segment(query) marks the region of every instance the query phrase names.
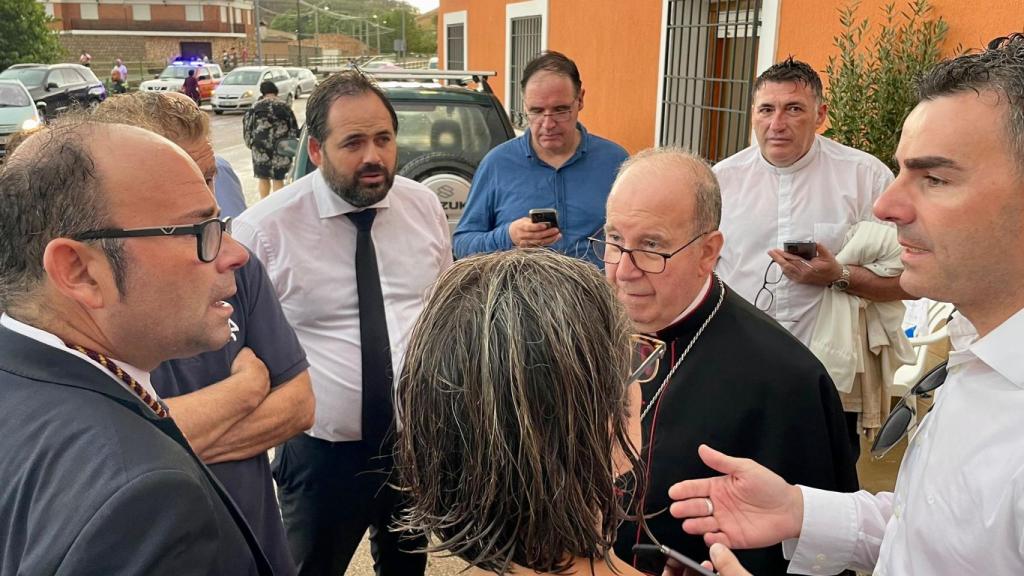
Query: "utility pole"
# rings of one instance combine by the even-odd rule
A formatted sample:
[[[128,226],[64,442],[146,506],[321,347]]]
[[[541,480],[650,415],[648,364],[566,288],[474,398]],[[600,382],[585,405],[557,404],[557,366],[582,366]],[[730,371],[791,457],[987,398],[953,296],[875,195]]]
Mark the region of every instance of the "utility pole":
[[[260,5],[260,0],[255,0],[254,5],[255,10],[256,36],[256,40],[257,60],[260,66],[263,64],[262,37],[261,22],[262,24]]]
[[[377,54],[379,55],[381,54],[380,43],[380,25],[378,21],[378,16],[373,14],[375,29],[376,27],[376,44]]]
[[[301,15],[300,0],[296,0],[296,32],[298,43],[298,66],[303,66],[302,48],[301,29]]]
[[[319,8],[314,11],[315,33],[315,37],[316,55],[319,56],[320,47],[319,28]]]
[[[401,60],[404,64],[406,57],[407,53],[406,34],[406,13],[404,8],[401,13],[402,22],[401,31],[402,37],[401,56]]]

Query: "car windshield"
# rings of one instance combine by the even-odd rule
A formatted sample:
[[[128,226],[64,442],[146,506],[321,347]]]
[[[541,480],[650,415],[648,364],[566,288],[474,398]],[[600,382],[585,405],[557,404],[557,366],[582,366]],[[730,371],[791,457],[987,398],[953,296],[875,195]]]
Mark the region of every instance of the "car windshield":
[[[445,152],[460,156],[475,165],[481,161],[483,157],[497,142],[492,142],[492,132],[500,133],[500,120],[494,110],[484,105],[459,103],[404,102],[393,100],[400,128],[397,137],[397,147],[399,151],[399,166],[403,165],[411,159],[427,153]]]
[[[160,73],[159,78],[163,80],[179,79],[183,79],[187,78],[189,70],[194,68],[183,66],[169,66]]]
[[[0,73],[0,78],[6,78],[17,79],[27,86],[40,86],[46,73],[46,70],[37,68],[16,68],[14,69],[8,69]]]
[[[221,82],[222,85],[248,85],[253,86],[258,85],[262,72],[257,70],[249,70],[247,71],[234,71],[226,75]]]
[[[298,78],[300,75],[300,71],[298,70],[287,70],[288,73],[291,78]]]
[[[9,84],[0,84],[0,107],[24,107],[32,105],[32,101],[25,89],[20,86]]]

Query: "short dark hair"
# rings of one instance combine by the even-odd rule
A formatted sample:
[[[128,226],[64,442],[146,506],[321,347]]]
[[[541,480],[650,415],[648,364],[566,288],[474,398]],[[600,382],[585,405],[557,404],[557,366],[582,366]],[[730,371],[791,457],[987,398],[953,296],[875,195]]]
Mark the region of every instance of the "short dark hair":
[[[397,383],[397,409],[402,426],[396,449],[396,470],[411,502],[400,523],[435,537],[437,550],[448,551],[482,569],[503,574],[512,563],[539,572],[564,572],[574,556],[607,560],[624,510],[616,490],[613,458],[622,455],[632,464],[638,486],[644,486],[642,468],[627,432],[629,417],[629,319],[602,274],[590,264],[545,249],[524,249],[477,256],[458,261],[440,276],[412,333],[402,374]]]
[[[56,120],[27,138],[8,158],[0,174],[0,303],[0,307],[9,310],[32,305],[30,300],[44,277],[43,254],[50,241],[56,238],[69,237],[91,230],[109,227],[109,203],[97,172],[92,149],[88,143],[105,136],[95,134],[98,123],[72,116]],[[121,240],[100,240],[102,247],[111,263],[119,290],[124,294],[126,257]]]
[[[758,76],[754,84],[752,93],[756,94],[763,84],[770,82],[778,83],[787,82],[799,82],[811,88],[820,104],[824,99],[823,87],[820,77],[816,71],[807,63],[794,59],[792,55],[785,60],[773,65]]]
[[[1016,34],[993,40],[989,45],[994,47],[981,52],[969,53],[941,62],[924,75],[918,82],[918,95],[921,102],[965,92],[992,92],[1007,103],[1006,133],[1010,151],[1015,159],[1020,173],[1024,176],[1024,36]]]
[[[189,69],[188,72],[188,76],[190,76],[190,77],[195,75],[195,69]]]
[[[306,113],[306,123],[308,128],[309,136],[322,143],[328,137],[330,129],[328,122],[329,111],[334,102],[340,97],[355,96],[371,93],[377,96],[385,106],[391,116],[393,128],[397,135],[398,129],[398,122],[397,115],[392,105],[380,87],[370,78],[357,70],[347,70],[332,75],[318,85],[308,99]]]
[[[275,95],[279,94],[278,88],[274,82],[268,80],[264,80],[259,86],[259,88],[261,95],[273,94]]]
[[[571,81],[578,96],[582,86],[580,74],[576,65],[570,58],[557,51],[544,51],[529,62],[524,69],[520,87],[524,92],[528,82],[532,76],[541,71],[551,72],[568,77]]]

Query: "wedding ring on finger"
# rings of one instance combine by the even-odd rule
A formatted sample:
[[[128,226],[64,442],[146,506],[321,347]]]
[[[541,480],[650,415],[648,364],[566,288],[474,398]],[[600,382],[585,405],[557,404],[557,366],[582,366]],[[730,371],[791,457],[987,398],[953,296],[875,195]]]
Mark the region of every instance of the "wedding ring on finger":
[[[707,508],[707,512],[706,516],[713,516],[714,512],[714,506],[712,500],[706,497],[703,499],[705,503]]]

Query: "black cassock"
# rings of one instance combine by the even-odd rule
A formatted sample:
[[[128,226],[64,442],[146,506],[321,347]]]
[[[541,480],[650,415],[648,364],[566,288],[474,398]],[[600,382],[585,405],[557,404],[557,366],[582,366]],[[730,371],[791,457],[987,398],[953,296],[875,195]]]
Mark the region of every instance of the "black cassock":
[[[801,342],[714,277],[708,294],[693,312],[655,335],[668,345],[656,378],[642,387],[645,409],[668,373],[715,308],[724,290],[721,306],[643,420],[643,461],[648,469],[643,509],[646,515],[662,512],[646,522],[658,541],[698,561],[708,559],[708,550],[701,537],[683,533],[680,521],[668,515],[668,488],[681,480],[721,475],[700,462],[696,449],[703,443],[732,456],[754,459],[792,483],[841,492],[857,491],[858,483],[840,399],[824,367]],[[632,545],[651,541],[635,522],[625,522],[619,529],[616,552],[619,557],[646,572],[660,574],[663,562],[633,555]],[[780,544],[769,548],[736,552],[746,569],[757,576],[787,573]],[[638,508],[633,500],[630,512]]]

